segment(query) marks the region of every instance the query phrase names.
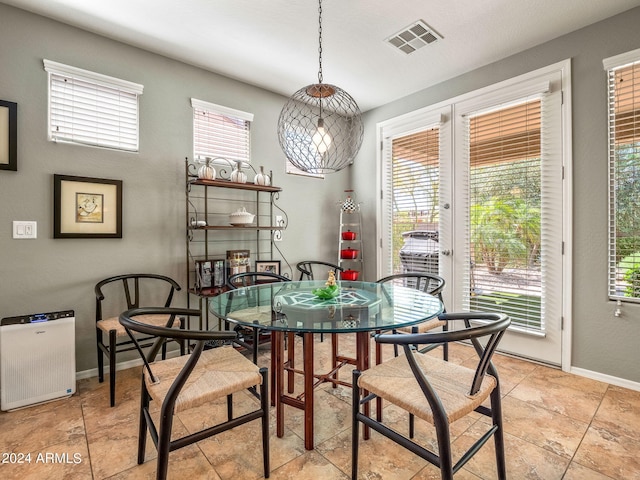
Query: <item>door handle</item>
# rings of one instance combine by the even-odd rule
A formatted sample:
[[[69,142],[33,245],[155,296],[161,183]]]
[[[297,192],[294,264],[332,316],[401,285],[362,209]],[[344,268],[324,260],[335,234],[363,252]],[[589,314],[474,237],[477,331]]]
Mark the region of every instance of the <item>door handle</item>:
[[[441,255],[448,256],[452,254],[451,250],[447,250],[449,249],[445,250],[441,250]]]

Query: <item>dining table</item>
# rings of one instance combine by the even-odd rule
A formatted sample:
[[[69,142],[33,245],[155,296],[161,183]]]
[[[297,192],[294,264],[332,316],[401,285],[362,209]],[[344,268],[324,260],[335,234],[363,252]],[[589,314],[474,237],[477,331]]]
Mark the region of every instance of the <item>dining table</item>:
[[[399,284],[352,281],[339,281],[335,298],[319,298],[318,293],[324,293],[325,281],[290,281],[286,282],[259,283],[221,293],[209,302],[209,310],[226,325],[233,324],[246,328],[271,332],[271,402],[275,407],[277,437],[284,437],[284,404],[304,411],[304,445],[307,450],[314,449],[314,388],[325,382],[352,386],[338,379],[337,371],[345,365],[349,364],[362,371],[370,367],[370,341],[372,333],[389,331],[418,324],[441,314],[444,307],[438,298],[416,289]],[[314,334],[329,334],[332,339],[332,370],[327,373],[314,372]],[[356,334],[356,357],[340,356],[337,350],[337,337],[345,333]],[[302,370],[295,369],[293,341],[296,335],[302,337]],[[303,376],[303,392],[294,397],[294,377],[297,373]],[[288,382],[285,393],[285,378]],[[255,333],[254,340],[260,337]]]

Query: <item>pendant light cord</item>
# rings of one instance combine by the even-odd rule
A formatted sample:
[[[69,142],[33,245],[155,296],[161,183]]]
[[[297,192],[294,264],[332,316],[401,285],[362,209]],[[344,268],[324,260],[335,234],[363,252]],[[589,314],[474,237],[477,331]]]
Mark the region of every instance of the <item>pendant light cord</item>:
[[[319,49],[318,47],[319,55],[319,64],[318,81],[319,85],[323,83],[322,67],[322,0],[319,0],[319,10],[318,8],[319,14]]]

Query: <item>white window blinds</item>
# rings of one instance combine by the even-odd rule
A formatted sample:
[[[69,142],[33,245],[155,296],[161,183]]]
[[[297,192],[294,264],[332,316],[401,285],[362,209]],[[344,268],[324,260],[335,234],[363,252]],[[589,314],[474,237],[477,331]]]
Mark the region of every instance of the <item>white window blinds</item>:
[[[253,114],[198,100],[192,98],[194,143],[194,158],[203,160],[207,157],[216,158],[222,158],[232,161],[238,161],[250,163],[251,159],[250,148],[250,126],[253,119]]]
[[[389,172],[391,199],[390,211],[391,215],[391,266],[394,274],[406,271],[415,271],[439,274],[438,262],[440,163],[440,125],[436,124],[422,131],[394,138],[391,143],[391,160],[388,164]],[[415,244],[416,248],[405,251],[400,251],[405,245],[410,246]]]
[[[116,149],[134,152],[139,150],[139,118],[138,97],[143,93],[143,86],[134,83],[51,61],[44,59],[44,68],[48,72],[49,86],[49,140]]]
[[[552,125],[545,111],[553,105],[545,103],[544,93],[470,114],[465,117],[468,175],[468,199],[469,203],[468,234],[470,242],[468,280],[471,292],[464,306],[473,311],[498,311],[508,314],[512,320],[512,328],[541,333],[545,332],[545,312],[554,311],[551,307],[560,300],[561,290],[556,283],[561,274],[559,262],[550,260],[557,254],[562,242],[562,196],[560,178],[559,148],[554,139]]]
[[[633,301],[640,301],[640,50],[635,51],[605,60],[604,65],[608,75],[608,88],[609,172],[609,298]]]

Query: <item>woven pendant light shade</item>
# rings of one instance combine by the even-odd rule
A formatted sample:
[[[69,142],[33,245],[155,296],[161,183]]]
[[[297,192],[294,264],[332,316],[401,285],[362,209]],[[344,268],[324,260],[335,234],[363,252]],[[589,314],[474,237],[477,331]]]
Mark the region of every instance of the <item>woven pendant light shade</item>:
[[[294,93],[282,109],[278,123],[278,135],[280,144],[286,156],[294,166],[306,172],[318,174],[323,174],[336,172],[351,164],[362,143],[363,135],[363,127],[360,111],[356,103],[348,93],[338,87],[327,84],[314,84],[303,88]]]

